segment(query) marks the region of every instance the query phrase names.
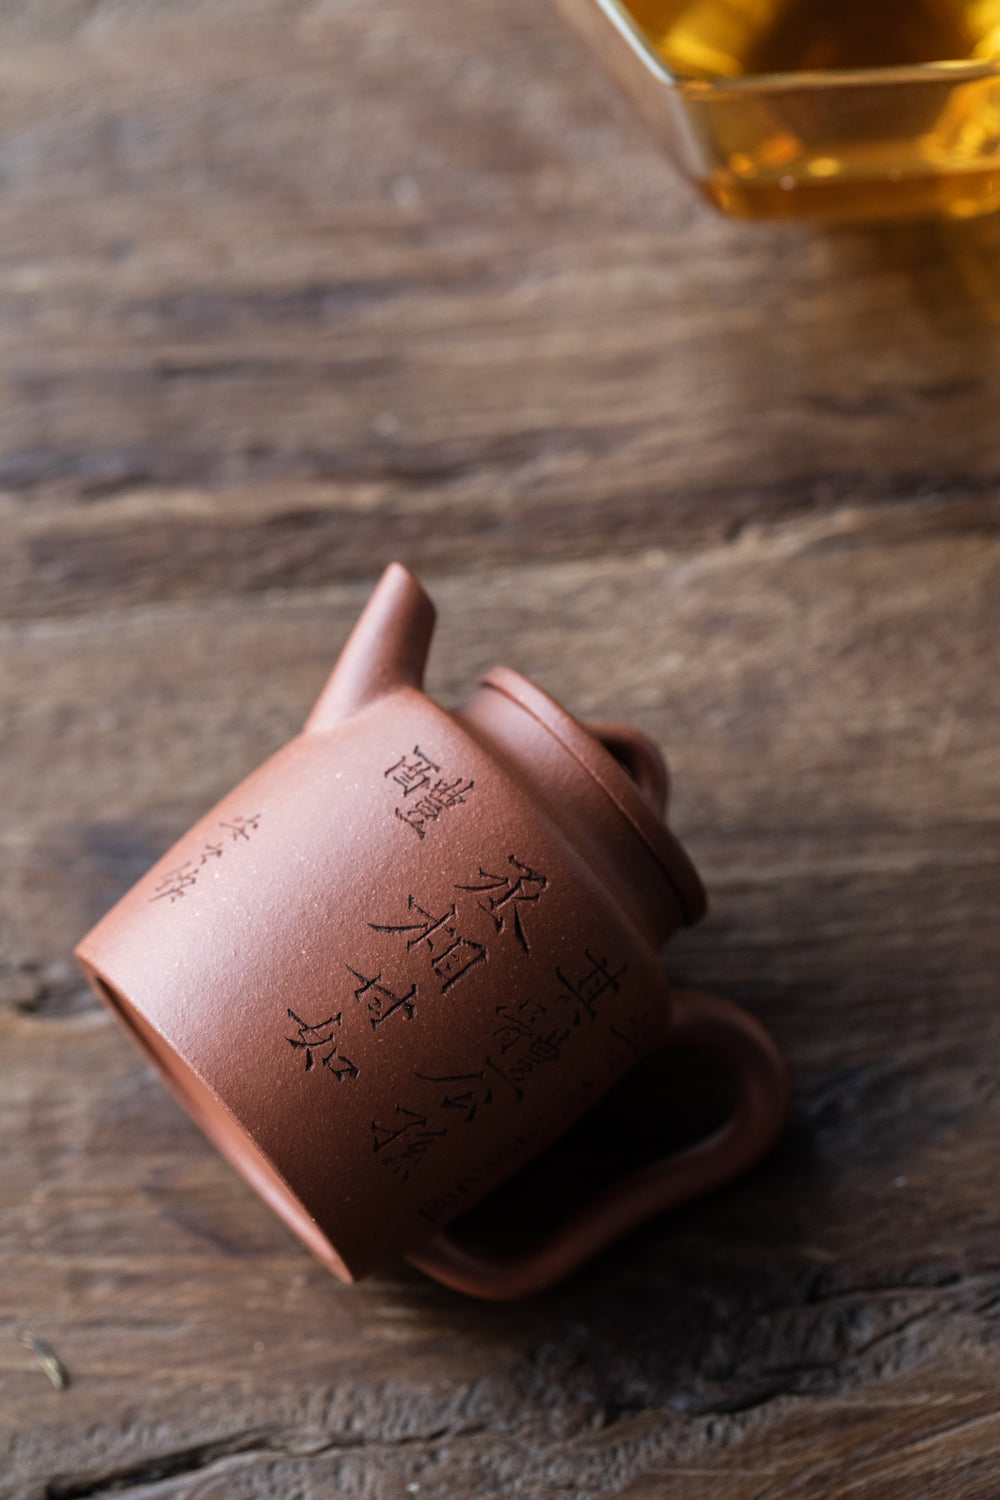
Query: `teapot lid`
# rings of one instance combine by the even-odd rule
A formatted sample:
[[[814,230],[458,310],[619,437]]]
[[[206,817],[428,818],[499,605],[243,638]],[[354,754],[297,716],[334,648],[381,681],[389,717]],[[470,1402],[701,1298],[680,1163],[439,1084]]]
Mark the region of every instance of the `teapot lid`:
[[[630,824],[662,870],[672,888],[685,924],[695,924],[706,912],[707,897],[699,875],[683,847],[660,816],[661,808],[654,807],[629,773],[597,737],[538,686],[511,668],[496,666],[480,678],[480,685],[501,693],[547,730]]]

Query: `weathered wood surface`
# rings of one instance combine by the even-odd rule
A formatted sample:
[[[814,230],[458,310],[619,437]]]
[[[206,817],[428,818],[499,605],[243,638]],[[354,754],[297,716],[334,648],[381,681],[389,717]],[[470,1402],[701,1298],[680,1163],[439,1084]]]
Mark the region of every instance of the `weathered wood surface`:
[[[275,3],[38,0],[0,15],[0,699],[0,1140],[0,1493],[4,1500],[163,1500],[620,1495],[632,1500],[993,1500],[1000,1488],[1000,1011],[1000,671],[1000,222],[836,234],[728,225],[694,203],[542,0]],[[740,1186],[648,1228],[558,1291],[515,1309],[470,1305],[402,1267],[345,1290],[320,1269],[203,1141],[84,991],[68,960],[73,941],[192,818],[297,727],[380,566],[396,554],[421,569],[442,610],[430,688],[453,702],[494,659],[520,666],[585,715],[633,718],[671,752],[677,825],[709,881],[714,913],[669,953],[671,972],[742,999],[777,1031],[796,1071],[795,1116],[779,1152]],[[612,1118],[653,1135],[661,1064]],[[58,1391],[20,1338],[47,1340],[71,1375]]]

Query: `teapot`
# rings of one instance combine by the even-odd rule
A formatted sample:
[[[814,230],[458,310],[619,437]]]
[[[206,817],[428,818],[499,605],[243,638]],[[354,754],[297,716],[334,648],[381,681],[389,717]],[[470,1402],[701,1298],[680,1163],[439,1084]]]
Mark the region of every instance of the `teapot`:
[[[622,724],[582,724],[531,681],[505,666],[488,671],[462,709],[447,712],[421,690],[436,610],[407,569],[392,563],[373,592],[302,732],[200,819],[81,941],[76,955],[89,981],[209,1138],[334,1275],[352,1282],[401,1255],[446,1285],[483,1298],[513,1298],[551,1286],[643,1220],[734,1178],[768,1149],[781,1129],[789,1096],[785,1064],[771,1037],[744,1011],[715,996],[670,988],[657,960],[658,950],[680,926],[700,919],[707,900],[694,866],[665,821],[669,779],[659,749],[640,731]],[[463,1247],[447,1227],[562,1135],[646,1055],[675,1044],[717,1053],[737,1081],[734,1112],[717,1134],[685,1151],[628,1172],[521,1254],[491,1255]]]

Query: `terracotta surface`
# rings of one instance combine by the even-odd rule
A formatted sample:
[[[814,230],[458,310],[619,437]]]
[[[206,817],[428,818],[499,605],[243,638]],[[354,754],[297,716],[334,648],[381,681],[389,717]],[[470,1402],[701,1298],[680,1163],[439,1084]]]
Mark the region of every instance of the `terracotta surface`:
[[[537,687],[505,667],[489,672],[462,711],[449,715],[421,692],[434,608],[412,575],[394,563],[371,596],[304,731],[199,821],[89,934],[76,951],[84,971],[207,1134],[330,1269],[349,1282],[406,1251],[428,1273],[470,1294],[512,1298],[550,1285],[649,1216],[730,1179],[772,1145],[788,1107],[784,1063],[765,1032],[749,1016],[707,995],[672,999],[655,954],[680,925],[700,918],[706,903],[697,873],[664,822],[668,778],[657,749],[636,730],[610,724],[591,734]],[[565,1132],[645,1055],[672,1042],[715,1050],[732,1067],[738,1086],[734,1117],[711,1140],[606,1188],[538,1246],[513,1259],[475,1256],[439,1232]]]

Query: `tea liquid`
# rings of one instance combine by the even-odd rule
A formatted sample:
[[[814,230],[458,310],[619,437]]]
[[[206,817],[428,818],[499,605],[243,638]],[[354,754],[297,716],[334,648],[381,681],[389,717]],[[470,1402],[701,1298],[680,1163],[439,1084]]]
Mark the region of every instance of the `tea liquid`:
[[[675,75],[711,167],[703,184],[710,197],[728,211],[758,217],[792,217],[823,212],[835,217],[885,216],[934,210],[962,218],[1000,206],[1000,0],[624,0],[626,6]],[[859,74],[859,70],[896,69],[894,74]],[[709,81],[735,86],[708,89]]]
[[[786,72],[904,66],[992,56],[1000,43],[1000,0],[849,0],[643,0],[630,0],[628,8],[652,39],[672,70],[692,77],[732,77]]]

